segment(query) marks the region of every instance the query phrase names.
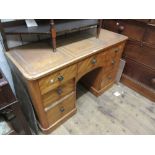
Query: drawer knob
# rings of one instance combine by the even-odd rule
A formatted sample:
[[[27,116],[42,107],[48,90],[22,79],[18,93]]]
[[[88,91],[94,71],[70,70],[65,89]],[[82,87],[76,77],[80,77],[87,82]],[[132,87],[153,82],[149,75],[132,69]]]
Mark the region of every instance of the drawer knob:
[[[62,87],[58,87],[57,92],[60,96],[61,95],[63,91],[62,92]]]
[[[117,48],[113,51],[116,53],[118,53],[119,49],[120,48]]]
[[[118,29],[118,33],[122,33],[124,29],[124,26],[119,26]]]
[[[63,81],[64,79],[64,77],[63,76],[59,76],[58,79],[59,81]]]
[[[113,60],[111,62],[113,66],[115,64],[115,60]]]
[[[52,78],[50,81],[51,84],[55,82],[54,81]]]
[[[118,22],[117,21],[116,26],[119,26],[121,24]]]
[[[97,61],[94,57],[91,62],[92,64],[96,64],[97,62]]]
[[[64,107],[61,107],[60,110],[60,112],[64,112],[65,111]]]

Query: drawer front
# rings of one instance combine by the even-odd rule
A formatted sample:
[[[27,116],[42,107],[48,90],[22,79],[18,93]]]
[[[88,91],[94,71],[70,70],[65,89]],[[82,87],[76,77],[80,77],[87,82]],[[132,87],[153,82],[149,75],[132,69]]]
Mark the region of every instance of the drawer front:
[[[114,32],[117,32],[118,34],[118,23],[119,25],[118,21],[114,20],[104,20],[103,25],[104,28]]]
[[[151,19],[149,23],[150,24],[155,24],[155,19]]]
[[[155,90],[155,70],[152,70],[147,67],[144,66],[129,59],[126,59],[126,65],[124,70],[124,74],[141,83],[145,85],[150,88]]]
[[[2,108],[6,106],[8,105],[6,104],[8,104],[6,99],[4,95],[4,89],[3,91],[1,87],[0,89],[0,108]]]
[[[111,58],[118,59],[120,59],[123,51],[124,44],[119,44],[121,45],[118,45],[114,47],[109,50],[109,55],[107,55]]]
[[[71,111],[75,108],[75,102],[76,98],[75,93],[72,93],[68,98],[61,102],[56,105],[49,110],[47,112],[47,118],[50,125],[51,125],[60,119]]]
[[[154,49],[155,47],[155,27],[151,26],[148,26],[146,29],[146,30],[143,40],[145,42],[149,44],[147,45],[153,45]]]
[[[123,34],[127,36],[132,39],[139,41],[141,41],[143,37],[145,30],[145,25],[138,22],[136,22],[133,20],[116,20],[118,21],[114,20],[104,20],[104,28],[105,28],[112,31]]]
[[[73,79],[71,80],[70,80],[64,84],[59,86],[55,89],[54,89],[51,91],[43,95],[42,94],[42,99],[44,107],[46,107],[53,103],[54,102],[61,99],[62,98],[72,92],[75,91],[75,80]]]
[[[107,55],[107,67],[112,68],[116,68],[118,65],[120,61],[120,59],[122,55],[124,44],[122,44],[117,46],[116,46],[109,50],[108,54]]]
[[[39,79],[39,85],[41,92],[42,95],[57,87],[71,79],[76,77],[77,71],[77,66],[75,65],[71,65],[73,66],[70,66],[57,72],[50,75],[41,79],[40,81]]]
[[[81,77],[88,72],[96,68],[100,65],[100,60],[101,60],[97,55],[93,55],[95,56],[92,56],[78,63],[78,77]]]
[[[125,21],[121,20],[120,25],[120,27],[124,27],[123,28],[121,32],[121,34],[122,34],[127,36],[131,39],[139,41],[143,41],[142,40],[145,30],[145,25],[140,24],[142,23],[136,22],[132,20]]]
[[[153,69],[155,69],[155,49],[148,46],[145,46],[143,43],[142,47],[140,44],[132,42],[133,41],[128,41],[125,49],[125,57],[132,59],[140,63],[144,64]]]
[[[10,88],[9,84],[5,84],[5,85],[0,87],[0,108],[3,108],[8,105],[16,101],[16,99],[12,92],[11,88]]]
[[[124,43],[123,45],[119,45],[112,48],[106,51],[101,53],[99,56],[100,60],[101,58],[100,63],[100,65],[104,67],[105,68],[105,72],[109,71],[107,70],[112,70],[117,68],[120,61],[121,55],[122,55],[123,47]]]
[[[115,81],[116,73],[117,73],[116,70],[114,70],[112,71],[106,72],[102,78],[101,85],[101,89],[107,86],[111,83]]]

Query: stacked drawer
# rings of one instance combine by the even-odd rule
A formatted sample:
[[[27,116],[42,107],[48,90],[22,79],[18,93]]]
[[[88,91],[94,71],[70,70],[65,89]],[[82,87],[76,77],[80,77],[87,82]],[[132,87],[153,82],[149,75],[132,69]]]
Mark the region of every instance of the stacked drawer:
[[[78,63],[78,79],[79,79],[84,75],[86,75],[82,78],[81,82],[89,89],[90,89],[90,85],[93,90],[99,91],[107,88],[114,83],[119,64],[123,49],[124,45],[125,44],[119,44],[109,49],[92,56]],[[91,72],[89,71],[94,70]],[[87,74],[85,73],[90,72]]]
[[[108,50],[107,51],[100,54],[99,55],[99,56],[101,59],[102,60],[101,63],[103,66],[103,71],[104,73],[101,80],[102,80],[101,83],[101,87],[100,89],[108,88],[106,87],[110,85],[115,81],[116,74],[118,69],[118,67],[122,53],[124,45],[123,44],[119,44],[121,45],[118,45]]]
[[[50,126],[51,126],[58,123],[61,119],[62,120],[70,113],[74,110],[76,109],[75,104],[76,97],[75,90],[75,79],[77,70],[77,66],[75,65],[73,65],[66,68],[56,72],[39,80],[39,85],[41,94],[42,102],[46,115],[49,125]]]

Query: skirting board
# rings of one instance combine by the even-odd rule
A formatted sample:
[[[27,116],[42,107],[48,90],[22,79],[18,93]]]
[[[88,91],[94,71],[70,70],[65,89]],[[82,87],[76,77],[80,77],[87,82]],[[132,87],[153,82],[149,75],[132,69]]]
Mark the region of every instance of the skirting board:
[[[136,91],[140,94],[146,97],[152,101],[155,102],[155,92],[154,90],[147,87],[140,83],[141,82],[136,81],[133,79],[123,74],[122,73],[121,81],[123,84]]]

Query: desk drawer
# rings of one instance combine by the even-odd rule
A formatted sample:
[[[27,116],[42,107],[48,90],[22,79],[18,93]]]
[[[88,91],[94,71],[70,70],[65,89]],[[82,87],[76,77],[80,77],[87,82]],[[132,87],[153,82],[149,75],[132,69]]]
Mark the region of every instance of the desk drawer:
[[[129,58],[135,60],[140,63],[146,65],[151,68],[154,69],[155,69],[155,48],[152,48],[143,43],[142,47],[140,43],[137,43],[132,41],[128,41],[128,42],[125,49],[125,58]]]
[[[66,115],[74,109],[75,109],[75,103],[76,97],[75,92],[72,93],[68,96],[70,97],[68,97],[61,102],[59,103],[60,102],[56,102],[52,105],[54,106],[48,110],[47,113],[47,118],[50,125],[54,124],[57,121]],[[54,105],[55,104],[57,105]]]
[[[145,24],[142,24],[138,22],[134,22],[134,20],[125,20],[127,21],[121,20],[119,23],[119,27],[120,27],[124,28],[119,32],[124,35],[125,35],[134,40],[141,41],[144,35],[145,31]]]
[[[64,84],[62,85],[61,85],[55,89],[54,89],[51,91],[43,95],[42,94],[42,99],[44,107],[46,107],[53,103],[54,102],[58,100],[59,100],[73,91],[75,91],[75,80],[73,79],[71,80],[70,80]]]
[[[98,56],[100,60],[100,66],[103,66],[105,70],[105,72],[109,71],[110,70],[116,69],[117,68],[120,61],[121,55],[122,55],[123,47],[124,44],[120,44],[122,45],[118,45],[110,49],[99,54]]]
[[[81,77],[88,72],[99,66],[100,62],[100,60],[98,56],[97,55],[93,55],[95,56],[92,56],[78,63],[78,77]]]
[[[107,72],[103,75],[101,83],[101,88],[103,88],[110,84],[111,83],[115,81],[116,71],[117,70],[115,70]]]
[[[123,34],[124,35],[125,35],[132,39],[139,41],[141,41],[143,37],[145,30],[145,24],[142,24],[138,22],[136,22],[133,20],[104,20],[104,23],[103,21],[104,28],[108,29],[108,30]]]
[[[144,36],[143,41],[149,45],[151,45],[155,47],[155,27],[153,26],[147,26],[146,31]]]
[[[122,53],[124,46],[124,44],[119,44],[121,45],[114,46],[113,48],[109,49],[109,53],[107,55],[109,56],[106,58],[111,59],[117,59],[117,60],[121,58]]]
[[[41,92],[42,95],[59,86],[69,80],[76,77],[77,67],[76,65],[71,65],[73,66],[70,66],[57,72],[45,77],[40,80],[39,81],[39,85]]]

